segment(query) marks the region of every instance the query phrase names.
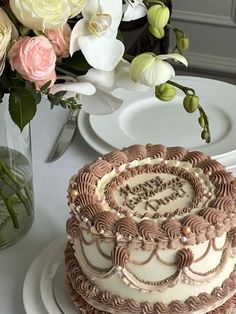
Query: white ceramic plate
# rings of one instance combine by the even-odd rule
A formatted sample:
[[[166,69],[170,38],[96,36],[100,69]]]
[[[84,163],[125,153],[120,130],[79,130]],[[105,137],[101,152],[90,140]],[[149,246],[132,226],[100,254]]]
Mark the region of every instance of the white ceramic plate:
[[[73,305],[70,301],[66,293],[65,283],[64,278],[63,255],[66,243],[64,235],[63,237],[56,240],[43,250],[30,267],[25,278],[23,289],[23,300],[26,314],[67,314],[77,314],[74,310]]]
[[[78,123],[78,125],[81,135],[90,146],[97,151],[102,154],[106,154],[115,149],[115,148],[111,146],[105,142],[94,133],[91,127],[89,120],[89,115],[83,112],[81,112],[79,116]],[[236,164],[236,151],[232,151],[232,152],[225,154],[221,155],[216,158],[215,159],[222,163],[227,169],[230,169],[235,168]]]
[[[110,115],[100,116],[89,115],[90,125],[95,134],[107,144],[116,148],[120,148],[137,143],[141,144],[152,143],[163,143],[167,146],[182,146],[194,150],[200,150],[212,156],[217,157],[230,152],[236,149],[236,143],[235,139],[236,129],[236,113],[235,106],[236,86],[226,83],[214,80],[194,77],[177,77],[174,81],[185,86],[193,87],[200,97],[201,103],[210,118],[210,124],[212,136],[212,141],[209,145],[203,142],[200,137],[200,129],[197,119],[199,115],[198,112],[191,114],[185,112],[182,105],[183,93],[179,91],[174,99],[169,102],[162,102],[155,98],[154,91],[150,90],[143,93],[132,92],[121,89],[115,91],[114,94],[125,100],[120,109]]]

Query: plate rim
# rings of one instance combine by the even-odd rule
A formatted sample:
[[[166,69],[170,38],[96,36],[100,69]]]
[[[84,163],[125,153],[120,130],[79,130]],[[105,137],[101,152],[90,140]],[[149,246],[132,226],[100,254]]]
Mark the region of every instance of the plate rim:
[[[48,314],[47,308],[43,302],[41,294],[40,287],[41,276],[46,263],[48,263],[48,256],[50,252],[57,250],[66,242],[66,235],[58,237],[53,241],[46,246],[36,257],[31,264],[25,276],[22,293],[23,299],[23,303],[26,314],[32,314],[33,309],[35,314]],[[38,289],[39,291],[39,295],[34,292]],[[52,253],[51,256],[52,258]]]
[[[202,147],[198,142],[196,147],[191,148],[190,150],[197,150],[205,152],[214,158],[221,157],[236,150],[236,146],[232,147],[236,126],[235,122],[233,124],[234,119],[231,119],[230,110],[232,106],[232,102],[228,101],[229,105],[227,106],[220,106],[220,102],[215,101],[213,106],[209,106],[209,110],[213,110],[214,107],[219,110],[223,110],[227,119],[230,119],[229,122],[226,126],[228,130],[227,133],[221,132],[221,136],[209,145]],[[212,93],[209,89],[212,86],[213,91],[217,91],[219,87],[224,87],[224,93],[229,92],[236,92],[236,87],[235,85],[217,80],[206,78],[191,76],[178,76],[173,80],[184,85],[191,85],[191,82],[196,84],[195,89],[204,90],[203,96],[210,98]],[[132,139],[128,135],[126,136],[122,126],[119,122],[121,117],[127,112],[128,114],[135,104],[140,108],[140,102],[145,101],[146,98],[155,98],[155,97],[151,88],[147,91],[134,96],[134,101],[131,101],[126,104],[128,106],[120,106],[122,107],[113,114],[114,129],[119,130],[115,134],[117,135],[113,137],[118,140],[118,144],[115,148],[120,148],[121,144],[119,141],[121,135],[124,140],[124,146],[132,145]],[[104,132],[104,138],[102,135],[102,130],[99,122],[99,117],[95,115],[89,115],[90,128],[97,137],[110,146],[112,142],[112,137],[109,135],[114,133],[113,132]],[[129,91],[122,89],[118,89],[114,91],[115,95],[119,97],[119,93],[126,95],[132,97],[133,91]],[[180,93],[179,91],[177,95],[179,104],[180,101]],[[133,144],[137,143],[136,138]],[[164,103],[161,103],[161,107],[163,107]],[[220,150],[223,145],[224,149]],[[102,119],[106,119],[105,115]],[[104,122],[107,120],[100,120]],[[108,130],[112,128],[109,126]],[[205,90],[205,84],[207,87]]]

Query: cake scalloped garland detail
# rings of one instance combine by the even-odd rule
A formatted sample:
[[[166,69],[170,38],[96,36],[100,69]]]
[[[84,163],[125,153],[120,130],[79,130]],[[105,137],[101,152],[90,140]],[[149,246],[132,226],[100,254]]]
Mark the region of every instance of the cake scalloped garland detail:
[[[233,297],[236,286],[236,270],[235,268],[229,277],[224,280],[221,287],[215,287],[210,295],[204,292],[194,297],[190,297],[184,302],[176,300],[172,301],[169,305],[162,302],[158,302],[151,304],[148,302],[142,303],[129,299],[125,299],[107,292],[103,292],[87,279],[78,265],[74,253],[72,246],[68,243],[65,253],[65,261],[68,279],[69,281],[69,287],[72,293],[72,300],[75,300],[80,297],[92,307],[87,306],[91,311],[92,314],[95,309],[98,311],[93,313],[99,313],[99,311],[106,311],[100,313],[132,313],[136,314],[138,313],[142,314],[143,308],[145,303],[145,307],[150,309],[150,314],[160,313],[161,314],[175,314],[192,313],[192,311],[196,311],[205,308],[207,314],[208,312],[207,308],[211,308],[213,304],[217,303],[222,300],[229,301],[224,299],[230,294]],[[190,264],[192,260],[191,254],[185,252],[182,258],[186,263]],[[224,307],[221,302],[220,306]],[[215,313],[211,311],[209,313]]]
[[[236,215],[235,206],[236,188],[234,177],[224,170],[223,166],[203,153],[195,151],[191,152],[181,147],[167,147],[159,144],[135,145],[119,151],[112,152],[92,163],[85,166],[70,181],[68,192],[68,201],[72,216],[67,223],[67,231],[77,257],[72,266],[79,267],[78,261],[80,261],[84,271],[94,280],[98,278],[111,279],[118,275],[125,285],[142,293],[160,293],[183,282],[188,285],[195,285],[215,280],[217,274],[223,274],[229,260],[236,257],[236,239],[234,233],[236,226]],[[176,300],[166,304],[160,301],[155,303],[145,302],[138,303],[134,300],[117,297],[111,302],[109,292],[104,292],[101,307],[105,314],[109,306],[115,314],[114,309],[124,310],[124,313],[188,313],[200,310],[202,306],[208,310],[219,306],[233,295],[232,281],[236,279],[233,272],[222,284],[221,288],[214,288],[211,294],[203,292],[196,296],[190,296],[184,300]],[[81,273],[80,278],[73,286],[87,303],[89,298],[91,314],[101,302],[99,288],[93,289],[94,284],[82,282],[89,279]],[[166,276],[149,280],[132,270],[135,264],[138,268],[155,261],[170,270]],[[97,254],[107,262],[105,268],[95,266],[87,255],[90,246],[95,246]],[[196,269],[196,265],[213,253],[217,260],[205,270]],[[137,251],[149,253],[145,258],[139,259],[132,254]],[[207,244],[201,255],[197,253],[198,246]],[[171,260],[161,253],[170,250]],[[224,243],[217,240],[225,237]],[[70,283],[74,280],[71,276]]]

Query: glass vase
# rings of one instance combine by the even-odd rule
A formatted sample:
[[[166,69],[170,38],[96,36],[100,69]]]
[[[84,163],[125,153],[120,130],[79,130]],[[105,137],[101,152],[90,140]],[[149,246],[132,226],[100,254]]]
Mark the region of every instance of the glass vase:
[[[4,96],[3,101],[0,105],[0,249],[1,249],[14,243],[23,237],[31,227],[34,217],[33,194],[32,171],[31,144],[30,131],[30,125],[26,126],[21,133],[17,125],[11,119],[8,109],[8,96]]]

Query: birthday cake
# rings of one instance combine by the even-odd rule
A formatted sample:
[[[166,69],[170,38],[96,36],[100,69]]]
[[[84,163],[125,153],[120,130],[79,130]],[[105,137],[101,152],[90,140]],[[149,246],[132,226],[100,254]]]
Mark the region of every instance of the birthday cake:
[[[150,314],[219,313],[236,313],[236,211],[235,207],[236,189],[234,178],[222,165],[205,154],[197,151],[189,151],[181,147],[170,147],[149,144],[145,146],[136,145],[112,152],[85,166],[70,181],[68,192],[68,201],[70,212],[70,217],[67,222],[68,243],[65,252],[65,260],[68,291],[78,313]]]

